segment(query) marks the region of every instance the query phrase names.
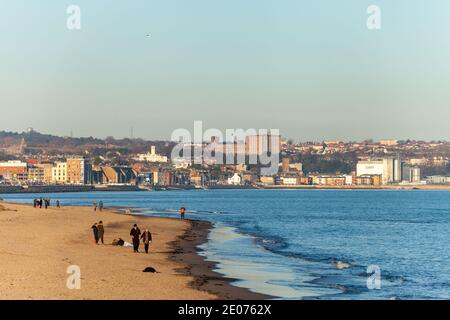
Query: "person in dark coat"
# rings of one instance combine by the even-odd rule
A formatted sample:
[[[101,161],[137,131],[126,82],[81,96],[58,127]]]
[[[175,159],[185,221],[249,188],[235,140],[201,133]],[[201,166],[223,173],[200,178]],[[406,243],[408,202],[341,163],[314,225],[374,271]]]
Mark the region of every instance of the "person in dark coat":
[[[142,233],[141,238],[144,244],[145,250],[146,253],[148,254],[149,245],[152,241],[152,236],[149,230],[148,229],[144,229],[146,230]]]
[[[59,208],[60,208],[60,202],[58,199],[56,202],[56,207]]]
[[[99,243],[100,241],[103,245],[104,243],[104,238],[103,240],[104,234],[104,227],[102,221],[99,221],[98,226],[97,224],[98,233]]]
[[[137,253],[139,252],[140,236],[141,232],[136,223],[134,225],[130,232],[130,236],[132,236],[133,248],[135,253]]]
[[[98,230],[97,223],[93,223],[95,224],[92,226],[94,236],[95,244],[98,244],[99,236]]]
[[[103,201],[100,201],[99,204],[99,211],[102,211],[103,209]]]
[[[36,208],[37,206],[37,199],[34,199],[33,202],[33,207]]]

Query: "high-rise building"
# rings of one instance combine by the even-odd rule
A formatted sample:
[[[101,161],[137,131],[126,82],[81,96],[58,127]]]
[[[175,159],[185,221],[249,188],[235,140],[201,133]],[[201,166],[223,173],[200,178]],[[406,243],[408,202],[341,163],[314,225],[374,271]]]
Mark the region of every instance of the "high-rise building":
[[[92,173],[92,166],[91,162],[87,159],[83,157],[79,158],[71,158],[67,159],[67,182],[73,184],[93,184]]]
[[[276,154],[280,153],[281,139],[280,135],[275,135],[268,131],[267,134],[250,135],[246,137],[246,147],[247,155],[251,156],[271,153],[272,154]]]

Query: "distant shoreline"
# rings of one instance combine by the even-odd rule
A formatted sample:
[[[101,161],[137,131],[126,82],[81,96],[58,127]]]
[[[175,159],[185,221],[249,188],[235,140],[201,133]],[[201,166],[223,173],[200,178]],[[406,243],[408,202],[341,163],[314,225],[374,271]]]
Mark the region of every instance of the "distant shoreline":
[[[368,186],[356,186],[352,185],[346,186],[303,185],[291,185],[293,186],[279,185],[253,186],[252,185],[240,186],[207,186],[203,187],[189,186],[162,186],[153,188],[142,188],[138,186],[124,185],[99,186],[87,185],[60,185],[56,186],[46,185],[41,186],[30,186],[26,187],[20,186],[0,186],[0,194],[23,194],[40,193],[44,194],[49,193],[91,192],[130,192],[169,191],[211,190],[450,190],[450,185],[396,185]]]
[[[146,191],[136,186],[126,185],[121,186],[119,185],[103,186],[99,187],[92,185],[37,185],[35,186],[0,186],[0,193],[6,194],[23,193],[57,193],[80,192],[93,192],[130,191]]]

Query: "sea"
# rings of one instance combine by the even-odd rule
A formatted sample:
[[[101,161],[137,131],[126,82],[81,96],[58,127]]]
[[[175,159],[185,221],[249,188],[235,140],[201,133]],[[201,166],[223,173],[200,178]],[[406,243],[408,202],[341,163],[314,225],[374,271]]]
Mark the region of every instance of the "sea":
[[[36,194],[8,194],[0,195],[4,200],[22,203],[31,203],[33,198],[44,196],[65,205],[91,206],[93,202],[102,200],[106,207],[128,207],[139,215],[179,218],[178,209],[182,206],[187,208],[186,218],[211,221],[214,226],[206,243],[200,246],[200,253],[208,260],[216,262],[216,271],[233,280],[233,285],[246,288],[252,291],[270,295],[277,299],[323,299],[328,300],[351,299],[450,299],[450,191],[397,190],[209,190],[133,192],[103,192]]]

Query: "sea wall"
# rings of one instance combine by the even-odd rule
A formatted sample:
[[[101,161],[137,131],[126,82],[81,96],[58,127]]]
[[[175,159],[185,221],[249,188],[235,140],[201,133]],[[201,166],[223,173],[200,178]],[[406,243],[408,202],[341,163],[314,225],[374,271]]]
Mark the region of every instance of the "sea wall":
[[[138,186],[124,185],[104,185],[100,186],[88,185],[47,185],[25,186],[14,186],[0,185],[0,194],[3,193],[49,193],[72,192],[78,192],[101,191],[139,191],[141,190]]]

